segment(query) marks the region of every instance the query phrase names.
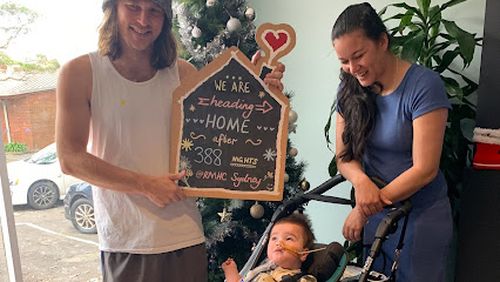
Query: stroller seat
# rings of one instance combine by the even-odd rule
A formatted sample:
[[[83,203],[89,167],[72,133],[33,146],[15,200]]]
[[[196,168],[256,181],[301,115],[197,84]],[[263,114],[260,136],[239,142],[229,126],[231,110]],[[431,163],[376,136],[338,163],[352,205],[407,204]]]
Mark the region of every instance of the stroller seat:
[[[316,278],[318,282],[335,282],[339,281],[347,265],[347,255],[342,245],[337,242],[333,242],[327,245],[315,243],[314,249],[325,247],[327,249],[309,254],[302,268],[304,273],[310,274]]]

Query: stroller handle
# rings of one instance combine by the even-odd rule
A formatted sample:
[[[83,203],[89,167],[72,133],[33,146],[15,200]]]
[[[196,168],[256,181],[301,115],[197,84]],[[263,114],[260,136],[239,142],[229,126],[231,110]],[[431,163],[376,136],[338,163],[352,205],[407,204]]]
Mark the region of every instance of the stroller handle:
[[[240,275],[243,276],[249,271],[255,267],[265,247],[270,232],[275,222],[279,219],[290,214],[300,206],[303,204],[313,200],[350,205],[353,204],[351,200],[329,196],[321,195],[346,179],[341,174],[337,174],[314,189],[306,193],[298,195],[291,199],[285,201],[277,208],[263,234],[259,240],[249,259],[240,271]]]

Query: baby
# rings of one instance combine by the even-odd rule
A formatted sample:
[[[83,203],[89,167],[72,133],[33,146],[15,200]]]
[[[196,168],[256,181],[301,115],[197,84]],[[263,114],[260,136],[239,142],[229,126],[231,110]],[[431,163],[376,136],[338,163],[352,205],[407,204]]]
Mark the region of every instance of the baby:
[[[279,219],[272,228],[267,247],[267,258],[263,263],[247,273],[244,278],[240,276],[235,261],[229,257],[221,266],[224,272],[225,276],[227,282],[274,282],[285,281],[287,279],[296,278],[292,281],[306,282],[317,281],[312,275],[304,275],[301,271],[302,264],[306,259],[309,252],[313,247],[315,237],[312,232],[310,222],[306,216],[302,214],[294,213],[286,217]]]

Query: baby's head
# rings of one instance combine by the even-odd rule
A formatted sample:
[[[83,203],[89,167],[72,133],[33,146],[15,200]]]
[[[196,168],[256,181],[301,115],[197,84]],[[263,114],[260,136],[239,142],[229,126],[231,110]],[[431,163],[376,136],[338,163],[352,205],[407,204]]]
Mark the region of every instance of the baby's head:
[[[301,267],[302,263],[307,257],[307,253],[304,254],[300,252],[307,250],[312,249],[315,239],[311,229],[311,224],[307,217],[302,214],[294,213],[277,221],[272,228],[268,244],[267,253],[268,259],[281,267],[288,269],[297,269]]]

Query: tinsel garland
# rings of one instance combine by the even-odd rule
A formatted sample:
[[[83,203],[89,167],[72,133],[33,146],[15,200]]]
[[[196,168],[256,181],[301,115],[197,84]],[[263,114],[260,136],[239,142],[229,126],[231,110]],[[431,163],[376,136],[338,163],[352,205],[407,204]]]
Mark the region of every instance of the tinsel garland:
[[[250,19],[245,18],[246,1],[242,0],[219,0],[215,7],[197,6],[195,2],[184,1],[173,3],[174,16],[178,26],[179,38],[183,46],[189,55],[188,60],[198,68],[202,67],[210,62],[227,47],[236,46],[245,53],[249,58],[256,51],[255,36],[255,26]],[[231,33],[224,27],[230,16],[239,19],[242,25],[241,29],[237,32]],[[210,10],[221,9],[226,16],[215,18],[220,22],[216,24],[210,22],[207,15]],[[192,31],[196,25],[204,35],[200,38],[193,38]]]

